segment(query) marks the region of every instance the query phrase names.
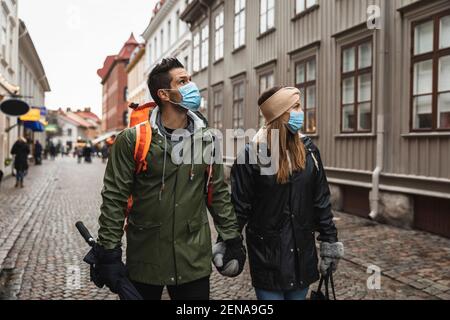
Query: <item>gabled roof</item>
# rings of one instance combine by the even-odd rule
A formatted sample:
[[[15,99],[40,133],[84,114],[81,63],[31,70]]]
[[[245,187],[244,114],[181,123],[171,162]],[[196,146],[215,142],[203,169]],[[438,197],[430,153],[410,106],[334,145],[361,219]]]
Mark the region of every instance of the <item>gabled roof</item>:
[[[96,122],[100,122],[101,121],[99,117],[97,115],[92,112],[84,111],[80,111],[75,113],[85,119],[90,119]]]
[[[102,80],[102,84],[105,82],[114,66],[115,66],[116,62],[120,61],[124,61],[128,62],[129,59],[134,50],[140,44],[136,40],[133,33],[132,33],[129,38],[122,47],[120,51],[117,55],[111,55],[106,58],[103,67],[97,71],[98,76],[99,75]]]
[[[81,126],[87,128],[95,127],[93,124],[87,121],[80,116],[74,113],[70,112],[69,112],[65,114],[66,117],[76,122]]]

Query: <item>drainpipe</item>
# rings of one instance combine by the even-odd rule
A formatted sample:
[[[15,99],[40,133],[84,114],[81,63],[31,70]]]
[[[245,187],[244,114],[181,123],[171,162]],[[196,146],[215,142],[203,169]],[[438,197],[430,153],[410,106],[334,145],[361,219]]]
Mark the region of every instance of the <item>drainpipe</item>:
[[[378,61],[379,67],[378,69],[381,74],[378,77],[378,103],[377,122],[376,155],[376,167],[372,175],[372,191],[370,199],[371,207],[371,211],[369,214],[369,218],[375,220],[379,215],[380,193],[380,177],[383,170],[384,161],[384,132],[385,134],[384,113],[385,107],[387,103],[386,94],[386,69],[386,36],[387,30],[386,30],[389,11],[388,10],[388,6],[389,0],[381,1],[382,8],[381,29],[377,30],[379,37],[379,42]]]
[[[206,9],[209,33],[208,41],[209,51],[208,49],[209,54],[208,61],[208,78],[207,82],[208,102],[209,105],[209,91],[211,86],[212,76],[213,57],[211,53],[212,52],[211,47],[212,49],[212,38],[213,40],[211,29],[211,24],[212,20],[211,13],[212,12],[211,7],[204,1],[206,0],[200,0],[200,4]],[[208,111],[212,109],[208,108]],[[208,117],[210,116],[208,113]]]

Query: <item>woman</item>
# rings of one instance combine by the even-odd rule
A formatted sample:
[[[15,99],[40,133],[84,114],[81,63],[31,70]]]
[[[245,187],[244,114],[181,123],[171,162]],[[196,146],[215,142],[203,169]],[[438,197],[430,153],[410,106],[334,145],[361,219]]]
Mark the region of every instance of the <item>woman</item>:
[[[20,188],[24,188],[23,182],[25,174],[28,169],[28,156],[30,153],[30,149],[27,143],[25,138],[21,137],[15,142],[10,153],[15,156],[14,165],[16,172],[16,183],[15,187],[18,188],[20,185]]]
[[[232,184],[232,199],[241,228],[247,225],[246,234],[252,282],[259,300],[305,300],[310,286],[319,279],[318,262],[315,239],[315,231],[319,232],[321,261],[320,272],[325,275],[330,267],[335,271],[339,260],[343,255],[343,244],[339,243],[331,209],[329,188],[318,149],[310,139],[299,133],[303,125],[304,115],[300,105],[300,91],[295,88],[275,87],[263,93],[258,102],[266,121],[266,126],[258,132],[255,138],[245,149],[232,168],[231,178]],[[275,159],[277,170],[271,173],[267,170],[271,159]]]

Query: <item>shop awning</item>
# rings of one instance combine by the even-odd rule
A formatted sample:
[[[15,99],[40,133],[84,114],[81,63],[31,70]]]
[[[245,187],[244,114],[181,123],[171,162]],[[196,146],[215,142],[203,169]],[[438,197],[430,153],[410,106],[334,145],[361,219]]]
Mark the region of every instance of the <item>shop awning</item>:
[[[33,131],[34,132],[45,132],[45,122],[43,121],[24,121],[24,127]]]
[[[58,131],[58,126],[54,124],[50,124],[45,126],[45,131],[47,132],[54,133]]]
[[[41,118],[41,114],[40,109],[30,109],[30,111],[26,114],[20,117],[20,120],[23,121],[39,122],[39,121]]]

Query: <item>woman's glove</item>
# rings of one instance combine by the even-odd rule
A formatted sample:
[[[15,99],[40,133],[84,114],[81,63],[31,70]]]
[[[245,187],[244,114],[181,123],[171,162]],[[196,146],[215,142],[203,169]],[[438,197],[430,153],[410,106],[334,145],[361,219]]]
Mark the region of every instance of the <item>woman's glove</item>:
[[[242,273],[246,259],[246,251],[242,241],[242,237],[239,237],[234,239],[225,241],[220,241],[216,243],[213,247],[213,262],[218,272],[224,276],[233,278],[238,276]]]
[[[344,255],[344,246],[342,242],[330,243],[322,242],[320,246],[320,254],[321,258],[320,267],[320,271],[323,276],[326,276],[329,269],[331,267],[333,273],[336,272],[339,261]]]

